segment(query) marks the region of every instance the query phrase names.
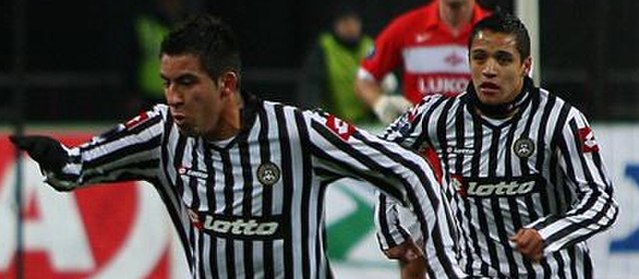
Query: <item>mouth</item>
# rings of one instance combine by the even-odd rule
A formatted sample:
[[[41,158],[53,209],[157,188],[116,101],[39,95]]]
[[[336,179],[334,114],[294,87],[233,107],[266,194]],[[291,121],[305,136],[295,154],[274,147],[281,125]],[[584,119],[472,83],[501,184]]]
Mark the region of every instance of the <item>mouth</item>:
[[[479,89],[482,94],[487,94],[491,95],[495,94],[499,92],[500,88],[497,84],[490,82],[484,82],[480,84]]]
[[[185,120],[186,120],[186,116],[184,114],[180,113],[172,113],[172,116],[176,123],[176,124],[180,125],[184,124]]]

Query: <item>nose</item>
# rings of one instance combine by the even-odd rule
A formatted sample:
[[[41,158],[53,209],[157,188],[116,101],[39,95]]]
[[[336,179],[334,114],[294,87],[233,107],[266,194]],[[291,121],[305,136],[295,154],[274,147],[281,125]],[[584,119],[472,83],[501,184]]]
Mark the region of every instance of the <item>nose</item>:
[[[173,85],[169,85],[163,90],[165,90],[165,94],[166,100],[168,105],[174,107],[182,105],[184,103],[183,94]]]
[[[497,62],[494,60],[496,59],[488,59],[485,64],[482,70],[482,74],[487,77],[492,77],[496,76],[497,70]]]

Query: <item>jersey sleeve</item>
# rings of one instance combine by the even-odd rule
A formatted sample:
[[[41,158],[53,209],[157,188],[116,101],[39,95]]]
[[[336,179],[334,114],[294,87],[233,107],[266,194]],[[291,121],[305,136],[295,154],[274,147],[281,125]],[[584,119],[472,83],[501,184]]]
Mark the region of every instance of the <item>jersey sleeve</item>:
[[[584,241],[593,235],[610,227],[616,219],[618,214],[618,206],[613,197],[613,186],[600,153],[600,149],[591,127],[583,115],[575,109],[571,110],[569,119],[557,141],[557,154],[559,167],[568,188],[563,190],[573,192],[575,197],[565,214],[546,216],[526,226],[537,229],[545,243],[544,254],[548,254],[579,242]]]
[[[389,73],[400,66],[402,62],[402,29],[396,20],[381,32],[375,40],[373,47],[362,61],[360,65],[360,70],[358,74],[361,77],[371,75],[376,81],[380,81]]]
[[[393,142],[386,141],[357,128],[331,115],[316,112],[310,115],[309,140],[314,159],[313,166],[316,172],[324,175],[340,177],[346,176],[361,180],[365,180],[390,197],[412,208],[418,220],[424,241],[424,251],[430,278],[453,278],[464,277],[458,264],[453,229],[450,221],[452,217],[449,205],[445,202],[443,191],[431,168],[422,156]]]
[[[408,239],[412,237],[411,236],[407,229],[400,223],[400,220],[398,208],[402,204],[398,204],[396,200],[390,198],[378,191],[376,192],[377,198],[375,205],[374,220],[376,231],[376,237],[381,250],[386,250],[401,244]]]
[[[68,189],[96,183],[138,180],[149,180],[154,178],[157,174],[160,158],[160,145],[166,111],[165,106],[160,105],[149,111],[144,112],[126,122],[118,125],[103,134],[94,137],[89,141],[74,147],[65,147],[69,156],[67,164],[62,168],[62,174],[46,173],[48,184]]]

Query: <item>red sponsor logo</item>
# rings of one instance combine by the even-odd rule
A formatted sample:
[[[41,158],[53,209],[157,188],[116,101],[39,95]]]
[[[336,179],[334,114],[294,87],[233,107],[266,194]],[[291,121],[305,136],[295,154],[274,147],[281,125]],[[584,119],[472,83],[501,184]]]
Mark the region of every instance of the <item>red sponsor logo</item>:
[[[131,119],[125,123],[125,126],[127,130],[130,130],[139,125],[143,123],[147,120],[149,119],[149,117],[148,112],[142,112],[137,116]]]
[[[351,135],[355,132],[355,128],[347,122],[336,117],[330,114],[327,118],[327,124],[326,122],[327,127],[345,141],[348,141]]]
[[[582,152],[587,153],[594,152],[598,152],[599,148],[598,144],[595,139],[594,134],[590,127],[585,127],[578,130],[580,140],[582,148]]]
[[[23,277],[28,278],[167,278],[171,275],[171,233],[172,228],[166,219],[153,217],[163,211],[162,203],[148,198],[147,186],[137,185],[132,182],[107,185],[98,185],[68,193],[58,193],[42,182],[42,176],[36,163],[27,157],[23,157],[22,214],[23,239],[22,245]],[[16,226],[16,217],[14,213],[15,173],[15,163],[11,145],[3,135],[0,139],[0,278],[17,278],[16,253],[17,249]],[[55,135],[54,137],[69,145],[77,145],[90,139],[89,133],[71,136]]]

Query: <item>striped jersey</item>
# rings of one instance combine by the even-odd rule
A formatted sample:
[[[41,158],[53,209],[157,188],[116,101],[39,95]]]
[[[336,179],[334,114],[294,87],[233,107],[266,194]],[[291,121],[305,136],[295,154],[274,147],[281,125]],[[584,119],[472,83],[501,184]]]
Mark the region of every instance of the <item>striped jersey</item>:
[[[400,118],[387,129],[384,137],[416,150],[435,149],[449,180],[447,187],[461,231],[460,236],[462,263],[467,273],[474,276],[487,276],[493,278],[592,278],[592,264],[585,240],[609,227],[617,217],[618,209],[613,197],[613,187],[591,127],[581,112],[564,101],[545,90],[534,87],[531,81],[527,81],[523,91],[523,100],[514,116],[499,120],[487,118],[477,113],[468,101],[470,92],[455,97],[439,96],[426,96],[420,104]],[[532,263],[512,247],[509,238],[522,228],[535,228],[544,241],[543,259],[538,263]],[[377,217],[386,220],[376,222],[390,226],[380,230],[379,237],[392,242],[402,241],[406,234],[403,228],[397,224],[396,205],[383,199]]]
[[[187,137],[180,134],[166,106],[158,105],[153,109],[82,145],[68,149],[70,158],[62,173],[48,179],[51,184],[81,185],[128,180],[145,180],[154,184],[166,206],[181,239],[193,278],[333,278],[326,253],[324,198],[327,185],[343,176],[362,179],[407,205],[415,205],[420,227],[432,235],[426,249],[434,251],[427,264],[442,278],[460,278],[464,275],[457,261],[453,240],[450,236],[452,213],[447,203],[442,202],[446,195],[421,156],[398,145],[368,134],[331,115],[320,112],[302,111],[290,106],[259,100],[245,93],[245,106],[242,113],[242,129],[235,137],[222,141],[208,141],[199,137]]]

